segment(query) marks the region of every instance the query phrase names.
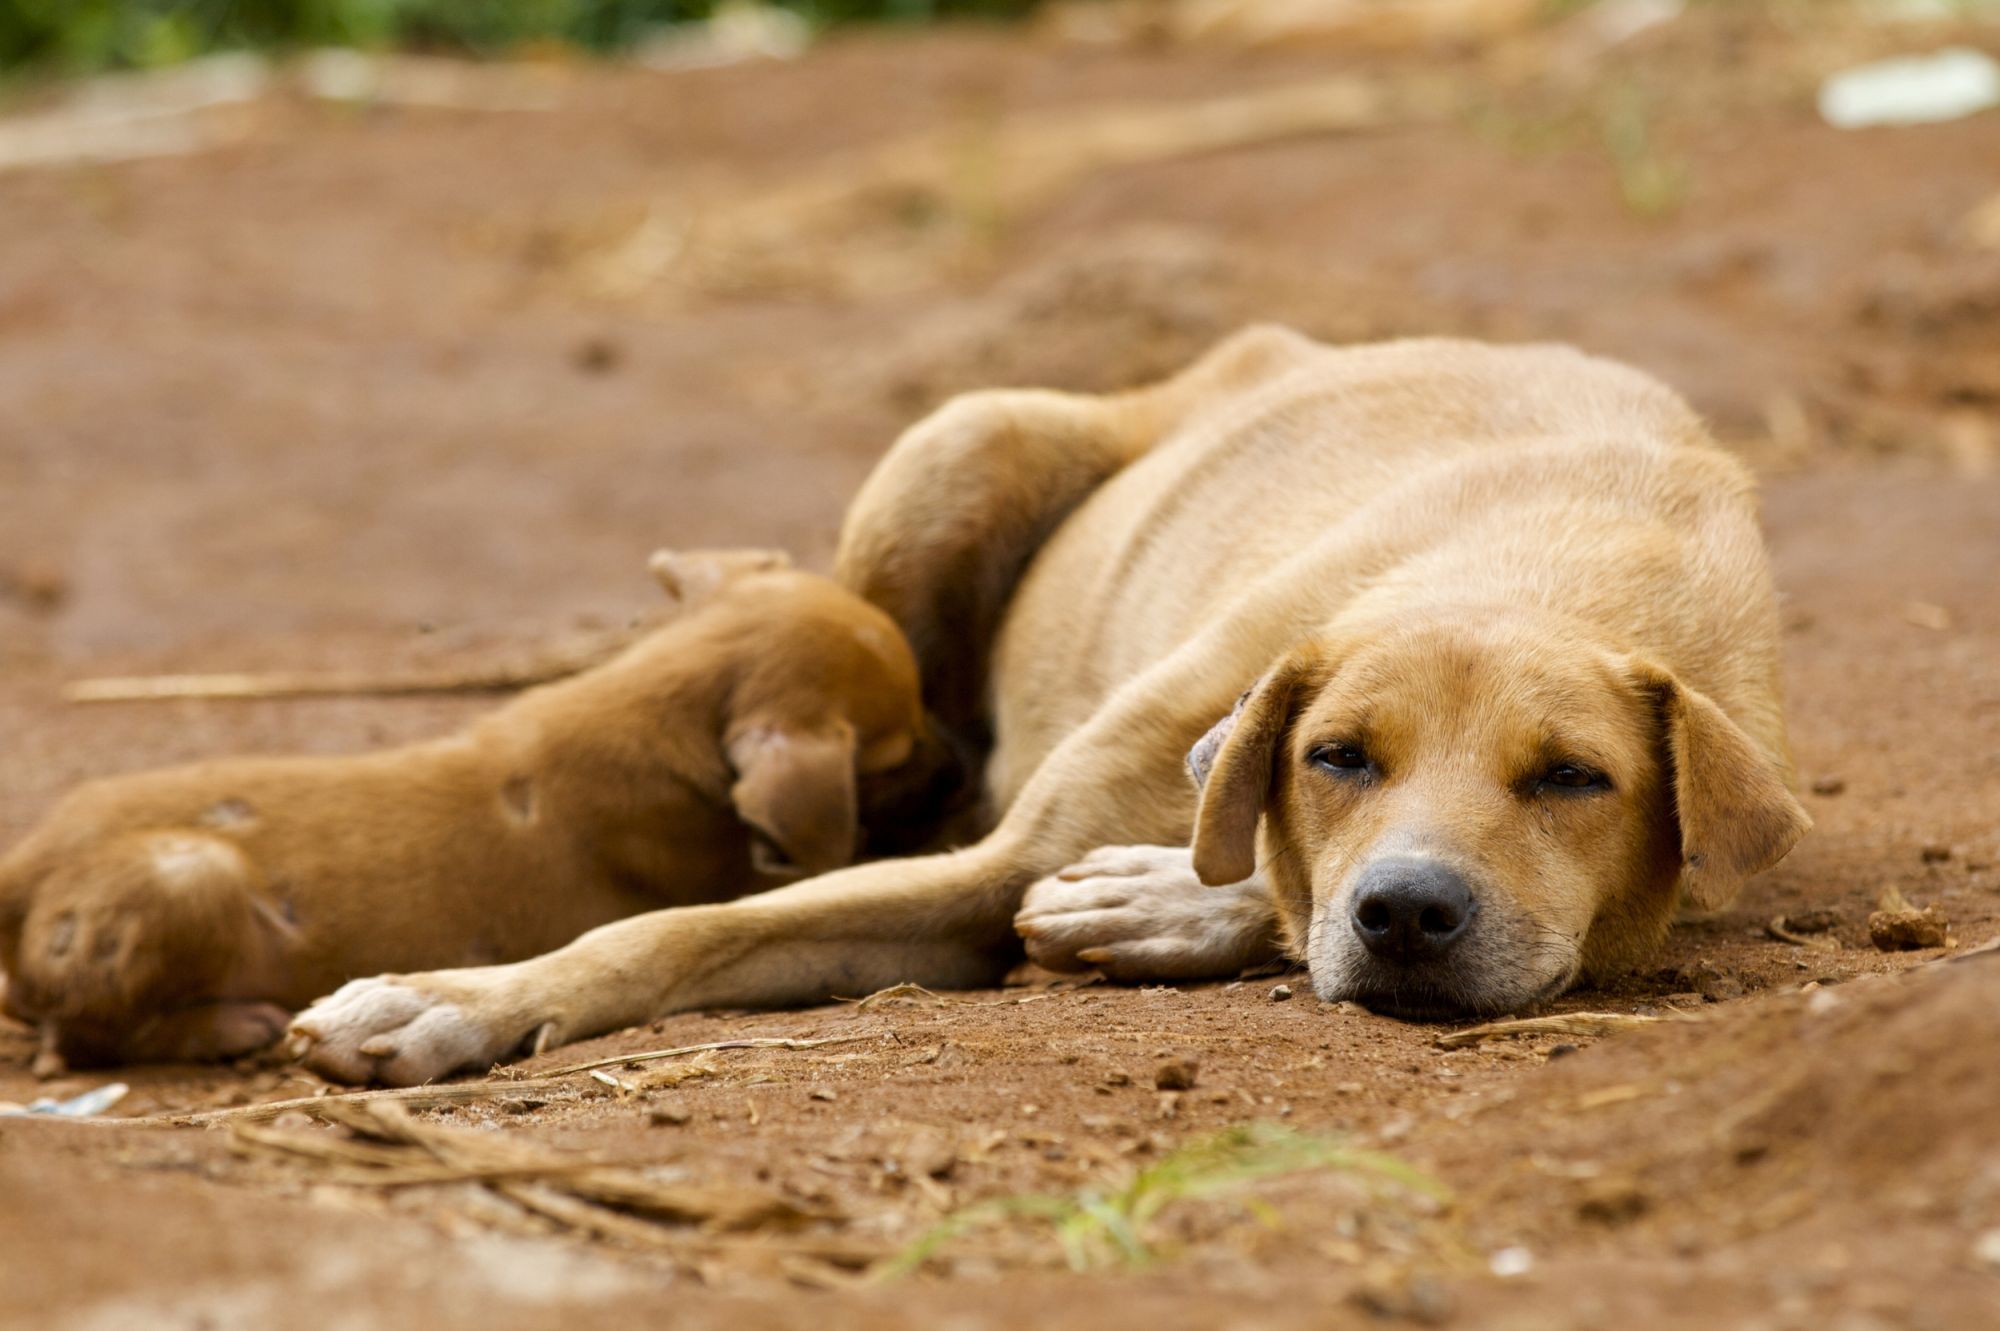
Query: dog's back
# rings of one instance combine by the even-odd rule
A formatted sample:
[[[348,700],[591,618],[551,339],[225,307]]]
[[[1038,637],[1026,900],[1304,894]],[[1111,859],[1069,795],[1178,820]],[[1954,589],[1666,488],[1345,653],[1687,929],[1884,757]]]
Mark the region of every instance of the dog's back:
[[[1055,531],[1024,574],[996,653],[997,772],[1017,780],[1119,685],[1219,622],[1255,588],[1276,583],[1302,631],[1346,613],[1393,613],[1397,603],[1438,594],[1536,605],[1585,618],[1635,648],[1657,652],[1725,705],[1774,757],[1786,760],[1776,681],[1776,629],[1750,474],[1709,442],[1699,420],[1678,396],[1642,372],[1558,346],[1503,347],[1429,338],[1354,349],[1322,348],[1282,372],[1205,405],[1185,425],[1097,490]]]

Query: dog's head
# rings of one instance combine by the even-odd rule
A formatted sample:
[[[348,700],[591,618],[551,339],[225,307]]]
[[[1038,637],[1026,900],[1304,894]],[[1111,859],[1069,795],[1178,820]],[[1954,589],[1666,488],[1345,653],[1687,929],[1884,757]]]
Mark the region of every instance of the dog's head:
[[[864,823],[921,821],[958,786],[961,768],[923,711],[917,663],[902,633],[884,612],[826,578],[792,569],[782,553],[769,551],[662,552],[651,560],[655,577],[688,611],[707,611],[727,658],[732,678],[722,739],[732,778],[730,801],[752,834],[753,859],[760,872],[784,878],[819,873],[846,865],[860,852]]]
[[[1663,936],[1678,898],[1703,909],[1725,905],[1746,878],[1781,859],[1810,825],[1780,766],[1710,699],[1649,661],[1609,651],[1563,621],[1468,612],[1305,644],[1273,667],[1189,757],[1202,788],[1194,850],[1197,873],[1212,885],[1243,880],[1262,862],[1294,949],[1309,964],[1317,993],[1407,1015],[1504,1012],[1635,963]]]

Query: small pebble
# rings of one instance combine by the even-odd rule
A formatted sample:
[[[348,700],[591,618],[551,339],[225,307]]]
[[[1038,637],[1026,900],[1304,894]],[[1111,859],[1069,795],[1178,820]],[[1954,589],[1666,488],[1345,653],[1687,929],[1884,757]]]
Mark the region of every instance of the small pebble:
[[[1514,1246],[1501,1249],[1493,1253],[1489,1262],[1489,1268],[1494,1276],[1504,1278],[1515,1278],[1528,1274],[1534,1267],[1534,1256],[1526,1247]]]
[[[1278,1002],[1289,1001],[1293,996],[1293,991],[1289,985],[1280,983],[1272,988],[1269,995],[1271,1001]]]
[[[1190,1055],[1165,1058],[1155,1066],[1154,1083],[1156,1089],[1166,1091],[1183,1091],[1193,1088],[1196,1083],[1199,1066],[1198,1060]]]
[[[655,1127],[684,1125],[691,1120],[691,1112],[686,1106],[677,1102],[667,1102],[653,1106],[648,1113],[648,1123]]]
[[[837,1095],[832,1089],[817,1087],[809,1091],[809,1098],[819,1101],[830,1102],[837,1100]]]
[[[1825,776],[1814,780],[1811,784],[1811,789],[1814,794],[1824,796],[1838,796],[1846,790],[1846,783],[1844,778],[1837,776]]]

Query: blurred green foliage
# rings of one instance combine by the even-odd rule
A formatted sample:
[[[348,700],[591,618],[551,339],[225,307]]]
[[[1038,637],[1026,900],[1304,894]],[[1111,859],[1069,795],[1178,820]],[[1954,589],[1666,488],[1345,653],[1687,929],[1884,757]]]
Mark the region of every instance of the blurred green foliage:
[[[62,73],[168,64],[214,50],[339,45],[427,49],[493,54],[534,42],[553,41],[595,51],[621,50],[663,24],[704,18],[716,8],[715,0],[0,0],[0,68],[39,67]],[[868,20],[919,22],[950,16],[1015,17],[1032,8],[1036,0],[778,0],[818,25]]]

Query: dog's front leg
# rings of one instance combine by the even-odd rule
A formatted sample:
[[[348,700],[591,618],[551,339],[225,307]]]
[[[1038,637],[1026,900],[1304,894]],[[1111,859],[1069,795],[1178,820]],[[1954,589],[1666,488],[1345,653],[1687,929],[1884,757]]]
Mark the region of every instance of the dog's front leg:
[[[518,1054],[646,1022],[669,1012],[717,1006],[785,1006],[865,993],[907,980],[945,989],[995,983],[1019,953],[1006,925],[1027,883],[1040,874],[990,840],[966,851],[865,865],[724,905],[664,910],[602,926],[551,953],[514,964],[355,980],[301,1014],[291,1026],[307,1066],[335,1080],[412,1085]]]

